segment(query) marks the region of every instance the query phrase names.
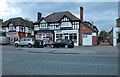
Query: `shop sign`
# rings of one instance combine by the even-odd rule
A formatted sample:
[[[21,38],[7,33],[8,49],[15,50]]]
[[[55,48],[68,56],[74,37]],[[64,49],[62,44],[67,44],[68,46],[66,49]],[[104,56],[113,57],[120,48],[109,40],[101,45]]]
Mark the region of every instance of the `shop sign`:
[[[18,32],[7,32],[6,35],[7,37],[18,36]]]

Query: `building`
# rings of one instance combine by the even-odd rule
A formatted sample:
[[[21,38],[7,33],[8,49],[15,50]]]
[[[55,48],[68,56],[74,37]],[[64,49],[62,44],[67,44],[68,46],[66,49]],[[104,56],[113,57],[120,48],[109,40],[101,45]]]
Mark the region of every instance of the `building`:
[[[116,18],[116,23],[117,23],[115,27],[113,27],[109,33],[109,43],[114,46],[117,46],[118,43],[120,43],[120,18],[118,18],[117,20]]]
[[[16,17],[18,18],[12,18],[4,22],[2,27],[2,31],[5,32],[6,32],[6,36],[9,37],[10,40],[10,44],[12,44],[16,41],[17,41],[22,38],[25,37],[32,37],[35,35],[31,33],[33,33],[33,22],[32,21],[28,21],[20,17]]]
[[[93,26],[92,24],[90,25],[89,23],[85,22],[83,22],[83,7],[80,7],[80,19],[74,15],[70,12],[68,11],[60,12],[56,12],[49,15],[45,17],[42,17],[42,13],[38,12],[38,20],[34,23],[35,39],[42,38],[48,39],[50,41],[55,41],[59,39],[72,39],[74,42],[75,46],[84,45],[97,45],[97,41],[98,31],[97,27]]]
[[[0,32],[2,32],[2,29],[3,21],[4,20],[0,19]]]

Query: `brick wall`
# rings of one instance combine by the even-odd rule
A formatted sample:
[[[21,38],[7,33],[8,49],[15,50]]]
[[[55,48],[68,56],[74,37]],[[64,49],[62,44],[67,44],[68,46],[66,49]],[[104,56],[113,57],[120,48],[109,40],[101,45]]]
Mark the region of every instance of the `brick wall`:
[[[80,34],[79,39],[80,37],[79,41],[79,45],[82,45],[82,34],[87,33],[93,33],[94,31],[87,26],[82,23],[80,23]],[[97,36],[93,36],[92,39],[92,43],[93,45],[97,45]]]

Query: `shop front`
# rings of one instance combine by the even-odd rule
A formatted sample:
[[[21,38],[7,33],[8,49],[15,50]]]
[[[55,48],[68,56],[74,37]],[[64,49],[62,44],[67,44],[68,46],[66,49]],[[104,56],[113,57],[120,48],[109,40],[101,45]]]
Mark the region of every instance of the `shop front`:
[[[50,43],[48,42],[53,42],[54,40],[54,31],[50,30],[42,30],[44,31],[40,30],[42,31],[35,31],[35,39],[42,39],[40,38],[44,39],[45,42]]]
[[[77,46],[79,45],[79,31],[77,30],[58,30],[53,32],[55,32],[55,41],[59,40],[60,39],[70,39],[74,41],[74,45]]]
[[[9,37],[9,42],[10,44],[14,44],[14,42],[19,40],[19,33],[17,32],[8,32],[7,31],[6,36]]]

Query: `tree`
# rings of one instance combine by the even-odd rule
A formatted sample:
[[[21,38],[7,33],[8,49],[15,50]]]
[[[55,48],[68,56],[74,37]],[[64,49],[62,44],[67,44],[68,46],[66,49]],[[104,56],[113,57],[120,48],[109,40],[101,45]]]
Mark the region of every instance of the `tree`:
[[[108,34],[104,29],[103,31],[101,31],[99,35],[98,40],[104,42],[107,40]]]

